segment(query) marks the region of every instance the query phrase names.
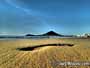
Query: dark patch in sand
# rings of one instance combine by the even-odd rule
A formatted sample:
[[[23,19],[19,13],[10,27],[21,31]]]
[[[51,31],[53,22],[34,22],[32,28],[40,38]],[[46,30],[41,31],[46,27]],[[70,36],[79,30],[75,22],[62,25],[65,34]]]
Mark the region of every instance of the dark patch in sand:
[[[42,48],[42,47],[51,46],[70,46],[71,47],[75,45],[73,44],[47,44],[43,45],[40,45],[29,47],[17,48],[17,50],[22,51],[31,51]]]

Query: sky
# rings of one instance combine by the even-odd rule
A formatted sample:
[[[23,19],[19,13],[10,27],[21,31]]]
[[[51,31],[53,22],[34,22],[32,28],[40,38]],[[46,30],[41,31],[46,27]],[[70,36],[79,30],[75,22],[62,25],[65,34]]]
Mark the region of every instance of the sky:
[[[30,33],[33,34],[41,34],[45,33],[49,31],[54,31],[61,34],[71,34],[69,35],[73,34],[77,34],[90,33],[90,0],[0,0],[0,34],[5,35],[3,34],[8,35],[6,34],[11,35],[17,35]]]

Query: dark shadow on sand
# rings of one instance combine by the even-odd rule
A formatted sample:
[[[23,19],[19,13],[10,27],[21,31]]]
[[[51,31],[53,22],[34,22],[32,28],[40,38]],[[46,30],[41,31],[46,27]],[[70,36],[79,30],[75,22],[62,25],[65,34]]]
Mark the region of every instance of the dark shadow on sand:
[[[17,48],[17,50],[22,51],[31,51],[42,48],[42,47],[51,46],[67,46],[71,47],[75,45],[73,44],[47,44],[43,45],[40,45],[29,47]]]

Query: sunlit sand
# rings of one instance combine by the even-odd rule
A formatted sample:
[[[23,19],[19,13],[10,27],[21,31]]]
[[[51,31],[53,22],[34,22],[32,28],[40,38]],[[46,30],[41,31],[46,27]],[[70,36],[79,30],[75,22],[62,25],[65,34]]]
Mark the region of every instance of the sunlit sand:
[[[6,41],[2,40],[0,42],[0,68],[61,68],[65,67],[70,68],[70,66],[60,66],[59,64],[55,66],[55,63],[58,61],[58,62],[61,61],[84,61],[82,62],[86,61],[90,61],[90,39],[76,39],[72,38],[74,39],[68,38],[70,39],[66,38],[67,39],[63,38],[65,39],[44,39],[32,40],[30,39],[26,40],[28,39],[17,40],[13,41],[15,40],[10,40]],[[33,47],[38,46],[41,45],[43,46],[44,44],[44,47],[40,47],[33,50],[34,51],[28,51],[30,50],[26,51],[19,50],[16,48],[20,48]],[[53,46],[54,43],[55,44],[59,44],[57,43],[64,44],[74,44],[74,46]],[[89,68],[89,66],[79,66],[79,68],[83,68],[87,67]],[[53,45],[48,46],[45,46],[45,44],[52,44]],[[53,62],[54,64],[52,64]]]

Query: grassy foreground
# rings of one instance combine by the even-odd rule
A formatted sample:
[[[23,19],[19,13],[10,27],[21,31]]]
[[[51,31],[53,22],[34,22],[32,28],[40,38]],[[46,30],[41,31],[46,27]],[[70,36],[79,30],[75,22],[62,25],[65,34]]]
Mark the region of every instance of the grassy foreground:
[[[24,40],[7,40],[9,41],[1,40],[0,43],[0,68],[90,68],[90,66],[62,66],[56,63],[62,61],[67,61],[65,62],[70,61],[68,62],[73,61],[71,62],[80,61],[90,61],[90,39],[47,39],[33,40],[29,40],[31,39],[27,40],[23,39]],[[42,48],[31,51],[20,51],[16,49],[19,48],[33,46],[37,46],[43,44],[52,44],[54,43],[70,43],[75,45],[71,47],[67,46],[50,46],[42,47]]]

